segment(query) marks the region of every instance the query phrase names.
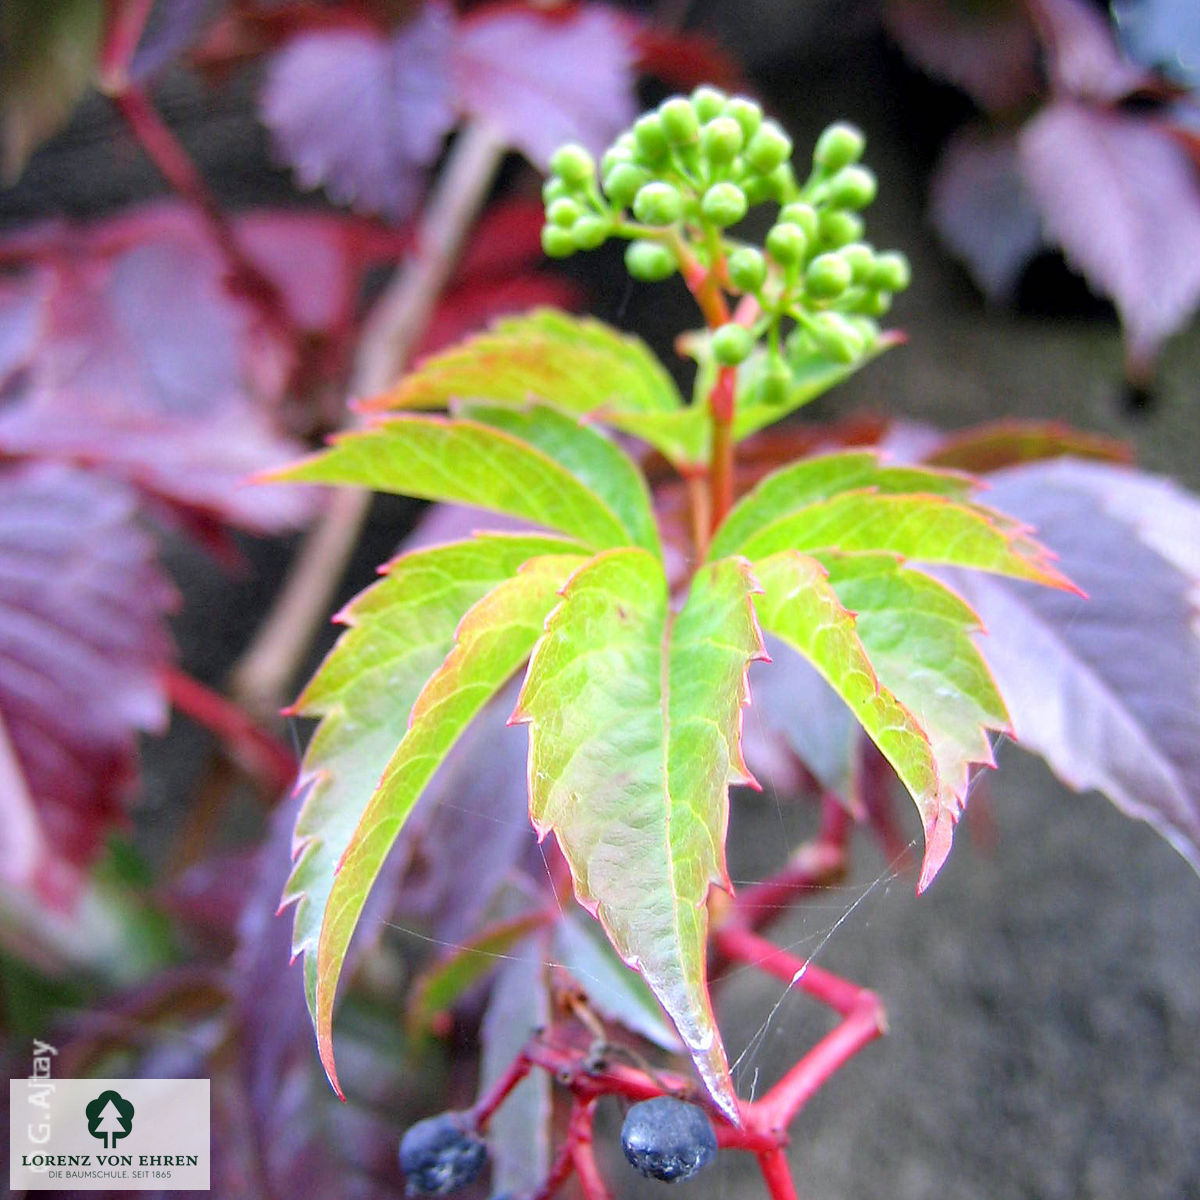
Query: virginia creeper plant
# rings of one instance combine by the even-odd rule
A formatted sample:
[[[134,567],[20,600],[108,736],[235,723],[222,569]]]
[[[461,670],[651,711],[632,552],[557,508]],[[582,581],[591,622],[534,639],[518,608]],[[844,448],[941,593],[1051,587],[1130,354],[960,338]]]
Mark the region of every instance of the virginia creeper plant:
[[[705,86],[640,117],[597,162],[581,145],[565,145],[551,158],[542,246],[557,258],[622,238],[628,273],[646,283],[682,276],[704,323],[678,339],[696,369],[690,404],[643,343],[597,322],[543,309],[508,320],[423,364],[360,407],[370,423],[274,478],[364,487],[489,510],[507,519],[501,527],[401,554],[340,617],[349,627],[298,700],[295,711],[321,718],[302,770],[308,793],[296,827],[297,862],[284,899],[296,902],[295,937],[322,1059],[336,1088],[332,1019],[338,980],[369,891],[421,793],[468,724],[515,674],[523,679],[509,723],[528,725],[529,814],[540,837],[554,835],[579,900],[668,1014],[700,1083],[589,1051],[586,997],[529,1040],[473,1111],[414,1131],[402,1153],[413,1189],[440,1192],[471,1179],[484,1161],[474,1144],[515,1086],[533,1069],[550,1072],[575,1104],[564,1146],[536,1193],[550,1196],[572,1171],[590,1197],[608,1195],[591,1152],[592,1111],[600,1095],[689,1097],[712,1115],[718,1144],[754,1152],[773,1197],[795,1194],[783,1150],[790,1121],[818,1085],[884,1027],[875,996],[771,945],[732,892],[724,860],[730,784],[756,785],[743,759],[742,722],[750,663],[766,659],[764,633],[805,659],[841,699],[913,797],[926,836],[919,888],[927,887],[946,858],[974,764],[991,764],[989,732],[1009,728],[1004,702],[973,640],[974,610],[923,567],[957,568],[1072,589],[1025,527],[975,499],[975,480],[956,470],[890,464],[871,451],[802,456],[737,495],[737,444],[805,404],[897,342],[875,323],[909,279],[905,258],[865,242],[862,213],[877,191],[857,128],[835,123],[819,137],[808,170],[795,170],[791,138],[751,100]],[[708,991],[709,954],[757,966],[832,1007],[843,1020],[757,1102],[738,1099]],[[666,554],[667,526],[629,436],[654,448],[686,488],[689,538],[683,554]],[[779,886],[813,883],[843,849],[846,821],[833,800],[812,859]],[[748,231],[750,210],[766,210],[772,221],[761,243]],[[511,940],[543,919],[525,914]]]
[[[428,1076],[412,1070],[433,1034],[480,1038],[477,1102],[410,1127],[399,1153],[410,1187],[442,1190],[488,1168],[496,1196],[549,1196],[574,1174],[591,1198],[607,1194],[592,1148],[597,1104],[621,1105],[625,1157],[652,1178],[689,1178],[730,1147],[756,1156],[774,1195],[791,1194],[783,1145],[806,1098],[884,1025],[878,999],[765,939],[767,920],[843,877],[853,821],[868,822],[895,863],[908,843],[889,816],[891,769],[863,729],[887,745],[931,828],[926,880],[944,853],[972,757],[987,758],[986,730],[1006,722],[1074,788],[1097,787],[1200,865],[1200,648],[1193,626],[1200,506],[1177,486],[1122,467],[1122,447],[1055,426],[1009,423],[954,437],[865,419],[777,426],[782,417],[900,341],[875,325],[908,270],[862,243],[859,212],[873,190],[851,130],[828,134],[811,179],[796,179],[786,138],[750,102],[701,91],[633,124],[639,70],[683,88],[737,71],[706,39],[596,3],[169,3],[75,0],[12,0],[4,7],[0,169],[9,181],[81,97],[115,119],[113,162],[144,161],[174,198],[95,219],[44,222],[0,237],[0,980],[4,1021],[42,1037],[52,1003],[78,1015],[59,1061],[62,1075],[190,1073],[213,1078],[214,1190],[235,1194],[396,1194],[395,1104],[428,1103]],[[340,1106],[321,1080],[277,905],[297,801],[280,804],[261,845],[217,846],[244,773],[267,804],[289,790],[296,764],[271,729],[359,534],[369,491],[240,486],[346,420],[345,396],[378,397],[378,432],[446,440],[430,462],[395,439],[368,451],[395,490],[479,501],[490,513],[439,503],[426,514],[383,584],[346,611],[353,627],[303,701],[323,721],[314,743],[294,888],[328,1063],[337,956],[377,855],[399,830],[358,925],[378,934],[382,907],[449,948],[417,974],[398,1030],[394,1003],[371,1003],[398,952],[389,935],[339,967],[355,984],[337,1027],[339,1061],[354,1093]],[[178,668],[164,618],[176,601],[150,530],[163,516],[228,557],[228,530],[276,531],[317,520],[223,695]],[[1190,232],[1169,217],[1195,208],[1178,147],[1151,170],[1056,192],[1055,201],[1167,199],[1057,237],[1099,286],[1174,328],[1192,302]],[[216,91],[248,65],[273,157],[334,202],[323,209],[228,211],[159,105],[162,71],[191,70],[194,87]],[[624,239],[631,273],[699,306],[703,326],[676,341],[696,372],[691,405],[637,338],[543,309],[428,358],[501,313],[581,304],[581,289],[546,259]],[[751,966],[831,1007],[841,1021],[754,1104],[731,1094],[705,983]],[[1100,101],[1076,132],[1140,128],[1120,145],[1160,143],[1162,109],[1124,110],[1173,96],[1120,68],[1069,0],[1012,5],[1045,16],[1056,113]],[[110,836],[128,822],[139,731],[161,725],[169,704],[216,735],[177,838],[152,867]],[[771,879],[724,890],[725,780],[753,774],[776,793],[821,792],[820,829]],[[503,725],[516,708],[526,717],[545,776],[535,790],[541,852],[529,833],[525,733]],[[1089,600],[1045,583],[1050,568],[1000,510],[1036,528]],[[1144,241],[1127,296],[1088,255]],[[570,893],[582,893],[678,1018],[679,1029]],[[510,149],[552,175],[543,207],[527,166],[497,172]],[[955,5],[890,5],[931,14],[929,46],[939,46]],[[1001,706],[970,640],[977,624],[980,616]],[[450,411],[450,418],[385,420],[391,407]],[[989,509],[976,506],[967,470],[987,481]],[[366,269],[395,273],[380,293],[364,287]],[[754,717],[740,728],[743,665]],[[986,558],[1004,574],[941,562]],[[884,728],[894,703],[915,723]]]

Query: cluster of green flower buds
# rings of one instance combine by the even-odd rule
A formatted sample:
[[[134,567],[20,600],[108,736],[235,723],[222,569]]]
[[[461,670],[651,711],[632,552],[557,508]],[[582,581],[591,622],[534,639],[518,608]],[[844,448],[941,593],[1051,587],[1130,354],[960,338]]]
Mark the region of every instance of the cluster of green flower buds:
[[[555,153],[544,192],[547,219],[542,246],[554,258],[597,247],[613,235],[630,240],[624,260],[632,277],[645,281],[665,280],[686,264],[712,273],[724,294],[755,297],[754,316],[748,324],[729,324],[711,333],[711,356],[721,365],[737,365],[752,357],[761,340],[766,342],[766,363],[755,371],[761,399],[784,399],[798,360],[816,355],[850,365],[868,351],[879,333],[874,320],[887,311],[893,294],[909,285],[908,265],[901,254],[876,252],[864,239],[862,212],[876,196],[876,177],[861,164],[864,136],[848,123],[831,124],[818,139],[809,176],[802,183],[792,170],[792,140],[753,100],[701,86],[690,97],[672,96],[619,136],[598,164],[584,148],[568,144]],[[755,204],[777,204],[778,214],[761,247],[731,233]]]

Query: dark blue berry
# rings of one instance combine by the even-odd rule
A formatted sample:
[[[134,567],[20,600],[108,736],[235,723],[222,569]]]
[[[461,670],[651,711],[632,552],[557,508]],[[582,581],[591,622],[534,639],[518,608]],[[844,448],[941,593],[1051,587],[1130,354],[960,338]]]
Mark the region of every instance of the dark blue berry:
[[[668,1096],[662,1096],[635,1104],[628,1111],[622,1129],[622,1148],[627,1159],[642,1175],[666,1182],[679,1182],[692,1178],[712,1160],[717,1150],[716,1136],[708,1116],[700,1107]]]
[[[408,1195],[441,1196],[459,1190],[473,1181],[482,1172],[487,1160],[487,1146],[476,1132],[469,1117],[464,1113],[446,1112],[419,1122],[408,1129],[401,1139],[399,1150],[399,1163],[406,1177]]]

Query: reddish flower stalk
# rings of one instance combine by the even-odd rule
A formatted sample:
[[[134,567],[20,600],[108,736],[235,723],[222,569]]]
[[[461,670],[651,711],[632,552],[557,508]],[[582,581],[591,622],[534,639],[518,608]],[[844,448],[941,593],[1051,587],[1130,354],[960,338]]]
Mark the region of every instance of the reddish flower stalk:
[[[710,477],[710,516],[711,530],[715,532],[733,506],[734,498],[734,433],[733,428],[737,371],[733,366],[722,366],[709,397],[709,405],[712,433]]]

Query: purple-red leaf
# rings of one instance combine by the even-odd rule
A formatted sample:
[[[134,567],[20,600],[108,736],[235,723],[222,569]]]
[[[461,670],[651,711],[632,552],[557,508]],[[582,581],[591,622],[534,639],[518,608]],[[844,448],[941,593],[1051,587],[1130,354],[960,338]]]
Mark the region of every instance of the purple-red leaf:
[[[1060,556],[1062,567],[1087,591],[1088,599],[1017,582],[953,572],[953,584],[977,609],[988,632],[979,643],[1005,698],[1019,743],[1045,757],[1056,773],[1073,788],[1098,788],[1129,814],[1148,821],[1200,871],[1200,644],[1196,601],[1200,570],[1200,502],[1174,484],[1126,468],[1064,459],[1009,469],[992,476],[991,500],[1031,523]]]
[[[493,3],[458,19],[443,0],[430,0],[411,21],[389,35],[366,26],[304,30],[285,42],[271,57],[260,101],[263,121],[271,131],[277,153],[293,166],[302,187],[323,186],[336,201],[399,219],[410,215],[422,191],[425,174],[459,116],[488,122],[513,146],[541,168],[561,143],[578,140],[598,152],[635,116],[633,90],[639,25],[598,5],[571,5],[549,9],[530,3]]]
[[[1030,23],[1019,0],[994,0],[990,3],[965,5],[954,0],[888,0],[885,11],[888,28],[907,55],[929,74],[946,80],[969,94],[985,110],[996,113],[1028,101],[1037,92],[1037,46]]]
[[[96,465],[169,504],[261,532],[298,525],[311,509],[311,498],[295,489],[243,487],[244,476],[293,458],[298,447],[274,431],[270,408],[281,396],[288,366],[286,349],[264,325],[253,305],[227,290],[224,264],[194,216],[174,206],[159,206],[89,227],[44,226],[13,237],[2,249],[32,263],[0,297],[0,452]],[[339,254],[334,240],[313,246],[319,266],[318,285],[327,289],[320,305],[305,304],[287,277],[280,292],[300,325],[332,315],[347,291],[327,261]],[[258,216],[248,226],[248,245],[267,267],[276,255],[269,239],[285,228]],[[315,232],[310,224],[300,224],[296,235]]]
[[[1129,353],[1134,364],[1151,360],[1159,344],[1188,321],[1200,298],[1200,183],[1185,150],[1153,120],[1064,100],[1048,106],[1021,134],[1020,153],[1027,183],[1042,213],[1047,232],[1097,291],[1112,298],[1123,321]]]
[[[263,121],[271,131],[277,153],[294,167],[300,184],[308,189],[323,186],[336,201],[398,219],[410,215],[421,193],[425,171],[438,152],[456,117],[450,65],[455,20],[447,4],[433,0],[411,21],[389,37],[365,28],[305,31],[283,45],[270,59],[260,100]]]
[[[65,466],[38,463],[0,469],[0,730],[0,862],[6,882],[64,896],[71,888],[76,870],[88,862],[121,814],[121,802],[136,776],[136,732],[162,727],[167,712],[158,675],[172,653],[163,615],[174,604],[174,591],[155,565],[152,539],[135,524],[136,497],[124,487]]]
[[[1042,39],[1049,51],[1047,64],[1052,86],[1059,94],[1104,102],[1116,101],[1138,91],[1155,88],[1156,82],[1150,74],[1122,54],[1114,38],[1112,28],[1107,19],[1087,0],[1027,0]]]
[[[1200,85],[1200,7],[1191,0],[1111,0],[1117,35],[1123,48],[1140,63],[1159,70],[1184,84],[1194,87]]]
[[[600,5],[569,5],[558,10],[496,2],[475,11],[460,24],[454,48],[454,78],[458,105],[466,112],[498,125],[509,142],[539,167],[545,167],[555,149],[566,141],[577,141],[598,153],[634,116],[634,65],[638,55],[630,23]]]
[[[970,129],[955,136],[943,153],[931,186],[931,218],[946,247],[964,262],[977,285],[990,300],[1010,300],[1026,263],[1042,244],[1041,219],[1021,177],[1015,136],[1006,133],[992,134]]]

